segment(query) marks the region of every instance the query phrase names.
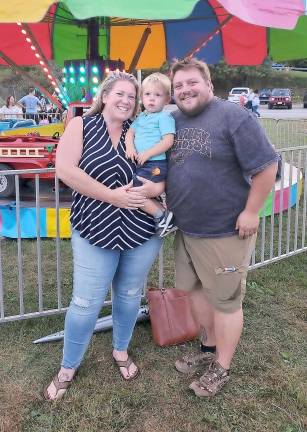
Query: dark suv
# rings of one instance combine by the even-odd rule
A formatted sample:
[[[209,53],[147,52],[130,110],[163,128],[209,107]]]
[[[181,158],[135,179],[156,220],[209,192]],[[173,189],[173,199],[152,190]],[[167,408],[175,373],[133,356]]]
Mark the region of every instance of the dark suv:
[[[268,107],[270,109],[272,109],[276,107],[287,107],[288,109],[292,109],[292,102],[291,91],[290,89],[280,88],[277,88],[273,89],[269,98]]]
[[[307,91],[305,91],[303,97],[303,108],[307,108]]]
[[[272,89],[268,88],[264,88],[264,89],[259,90],[259,96],[260,104],[268,104]]]

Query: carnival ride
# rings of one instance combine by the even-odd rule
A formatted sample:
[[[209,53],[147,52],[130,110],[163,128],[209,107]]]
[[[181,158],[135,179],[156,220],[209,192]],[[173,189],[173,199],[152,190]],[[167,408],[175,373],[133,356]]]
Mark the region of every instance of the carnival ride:
[[[39,125],[32,123],[31,125],[27,126],[21,123],[18,127],[18,129],[10,127],[9,128],[1,129],[1,123],[0,126],[0,136],[15,136],[16,134],[20,135],[24,135],[35,134],[39,136],[51,137],[54,136],[61,136],[64,131],[64,122],[60,121],[56,123],[51,123],[44,125]]]
[[[3,173],[3,171],[39,169],[54,168],[55,162],[56,150],[59,138],[59,133],[54,134],[52,137],[41,136],[40,134],[32,133],[25,135],[0,136],[0,198],[7,198],[11,196],[15,193],[15,181],[12,175]],[[71,118],[77,115],[82,115],[91,105],[87,103],[71,103],[68,109],[65,126],[69,122]],[[23,173],[19,175],[21,180],[34,179],[35,173]],[[54,179],[54,173],[49,173],[45,174],[41,174],[39,178],[46,179]]]
[[[34,85],[58,107],[66,106],[79,95],[95,97],[98,83],[109,70],[124,69],[131,72],[137,69],[159,68],[176,57],[180,58],[196,56],[210,63],[217,63],[223,58],[226,63],[238,65],[255,65],[263,63],[268,54],[275,61],[307,57],[307,20],[304,0],[285,0],[282,4],[277,0],[254,0],[250,5],[244,0],[238,0],[235,4],[229,0],[191,0],[179,1],[175,0],[148,2],[137,0],[110,2],[103,2],[96,0],[67,0],[55,3],[49,0],[34,0],[24,5],[17,0],[12,0],[0,14],[0,64],[9,66],[17,72],[27,76],[30,84]],[[292,175],[288,185],[278,194],[278,183],[274,197],[274,211],[279,211],[278,195],[282,196],[283,205],[293,205],[293,200],[286,197],[296,195],[295,188],[300,188],[302,174],[297,170],[296,181]],[[16,237],[16,226],[12,222],[16,216],[16,210],[12,204],[0,210],[2,217],[1,235]],[[20,67],[38,65],[57,97],[32,80]],[[41,209],[42,233],[49,237],[48,216],[54,209]],[[23,237],[36,237],[36,224],[31,225],[29,217],[25,216],[27,230],[20,229]],[[52,151],[41,158],[46,149],[37,151],[40,160],[54,159],[55,145]],[[32,220],[37,220],[36,208],[20,208],[21,213],[32,213]],[[22,149],[26,148],[22,138],[11,137],[13,148],[19,138]],[[271,196],[271,202],[267,201],[265,215],[271,214],[273,204]],[[48,125],[34,128],[41,136],[43,130],[49,130]],[[61,220],[67,220],[68,210],[62,209]],[[54,69],[54,65],[62,68],[62,79]],[[44,147],[41,141],[35,139],[31,144]],[[63,236],[69,236],[69,223],[67,231]],[[7,136],[13,131],[4,131]],[[4,162],[9,163],[10,155]],[[17,159],[22,160],[20,152]],[[6,220],[10,226],[8,230]]]

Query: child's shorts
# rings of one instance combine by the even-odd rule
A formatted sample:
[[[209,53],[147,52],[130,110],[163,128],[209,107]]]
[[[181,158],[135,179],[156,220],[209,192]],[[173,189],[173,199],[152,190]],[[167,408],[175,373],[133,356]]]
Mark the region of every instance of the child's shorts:
[[[167,172],[167,160],[154,160],[152,161],[147,161],[142,165],[137,165],[135,173],[133,177],[133,186],[141,186],[142,182],[136,178],[137,176],[145,178],[155,183],[158,183],[166,180]]]

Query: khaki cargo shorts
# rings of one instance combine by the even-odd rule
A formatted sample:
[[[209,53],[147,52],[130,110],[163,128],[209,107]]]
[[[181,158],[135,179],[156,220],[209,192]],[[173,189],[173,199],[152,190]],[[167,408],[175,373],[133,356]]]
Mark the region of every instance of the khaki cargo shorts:
[[[191,291],[195,289],[202,289],[210,304],[216,309],[222,312],[228,313],[232,313],[240,309],[246,290],[246,281],[247,271],[255,244],[256,238],[256,234],[246,239],[240,239],[237,235],[228,237],[216,238],[199,238],[188,236],[177,230],[175,241],[175,260],[176,270],[175,274],[176,284],[176,288],[186,291]]]

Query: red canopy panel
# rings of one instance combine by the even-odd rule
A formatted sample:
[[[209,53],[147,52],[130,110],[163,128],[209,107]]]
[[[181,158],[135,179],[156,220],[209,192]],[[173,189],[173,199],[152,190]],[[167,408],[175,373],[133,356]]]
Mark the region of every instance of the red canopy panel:
[[[38,61],[33,50],[31,48],[31,43],[26,42],[25,35],[21,33],[21,27],[16,24],[0,24],[0,50],[11,59],[19,66],[29,66],[38,64]],[[40,48],[48,60],[52,58],[52,43],[51,39],[52,31],[52,24],[47,22],[40,22],[42,23],[28,24]],[[6,62],[0,59],[0,65],[6,65]],[[54,11],[54,6],[51,6],[50,12]]]
[[[254,25],[244,22],[234,16],[221,30],[224,52],[225,62],[230,65],[257,65],[262,64],[267,55],[267,37],[266,28]],[[209,0],[209,2],[216,12],[217,19],[221,23],[230,14],[215,0]]]

